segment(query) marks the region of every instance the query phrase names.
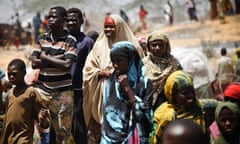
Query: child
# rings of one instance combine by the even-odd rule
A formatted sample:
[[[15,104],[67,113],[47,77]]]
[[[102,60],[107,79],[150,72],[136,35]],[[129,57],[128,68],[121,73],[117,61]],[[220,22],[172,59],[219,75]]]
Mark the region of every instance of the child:
[[[4,124],[0,143],[4,144],[7,143],[11,144],[16,143],[33,143],[34,121],[37,121],[41,127],[45,129],[49,127],[50,119],[50,115],[46,108],[43,101],[37,91],[33,87],[29,87],[24,81],[24,77],[26,73],[26,66],[23,60],[19,59],[13,59],[9,64],[7,69],[9,82],[15,86],[11,89],[10,89],[7,108],[4,120]]]
[[[210,138],[211,136],[211,144],[239,144],[240,142],[240,131],[239,133],[240,125],[240,111],[238,105],[235,104],[230,102],[223,102],[219,104],[218,105],[215,111],[215,115],[216,125],[211,125],[210,129],[211,133]]]
[[[133,44],[127,41],[121,41],[114,44],[113,45],[110,51],[110,55],[114,70],[113,74],[109,78],[105,86],[103,100],[103,116],[102,131],[101,144],[105,144],[118,143],[125,144],[129,143],[132,144],[136,144],[140,141],[141,144],[148,142],[148,136],[150,131],[152,127],[152,113],[151,109],[152,95],[152,86],[150,82],[144,74],[144,68],[140,58]]]
[[[202,130],[201,126],[200,126],[192,121],[193,120],[185,119],[178,119],[168,124],[166,128],[163,133],[163,144],[200,144],[204,144],[204,139],[205,139],[203,130]]]

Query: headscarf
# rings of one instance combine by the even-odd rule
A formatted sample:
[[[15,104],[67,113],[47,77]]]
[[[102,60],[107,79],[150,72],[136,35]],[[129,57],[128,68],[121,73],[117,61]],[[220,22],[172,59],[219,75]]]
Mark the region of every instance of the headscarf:
[[[170,54],[171,50],[170,43],[168,37],[164,34],[163,34],[159,31],[155,31],[153,32],[152,32],[149,36],[147,40],[147,44],[148,48],[150,47],[149,44],[154,41],[156,40],[160,40],[164,41],[167,45],[167,48],[165,49],[167,49],[165,54],[168,55]]]
[[[149,50],[149,43],[155,40],[160,40],[164,41],[167,45],[167,49],[165,54],[163,54],[163,57],[158,57],[154,56],[151,52],[148,52],[148,54],[145,58],[144,56],[143,61],[146,69],[146,73],[150,80],[152,81],[153,85],[154,92],[153,97],[153,101],[152,105],[155,105],[156,102],[160,93],[163,91],[164,87],[165,81],[170,74],[175,71],[179,69],[180,65],[176,58],[170,54],[171,50],[171,48],[169,40],[166,35],[165,35],[158,31],[154,31],[154,32],[150,34],[147,40],[147,46]]]
[[[137,127],[140,140],[143,144],[148,138],[148,135],[151,129],[152,123],[151,100],[152,93],[151,92],[151,84],[148,80],[144,75],[144,68],[140,58],[135,48],[129,41],[125,41],[114,43],[110,51],[110,58],[120,57],[124,57],[129,59],[129,63],[128,70],[127,74],[130,85],[135,94],[136,102],[134,112],[129,104],[128,99],[126,93],[121,90],[120,85],[118,81],[118,75],[114,72],[106,82],[103,100],[103,114],[102,134],[101,143],[127,143],[133,132]]]
[[[112,46],[113,43],[120,41],[128,41],[132,43],[135,47],[141,56],[143,56],[143,52],[139,45],[137,40],[133,33],[126,23],[124,21],[119,15],[110,15],[109,17],[113,19],[115,23],[116,29],[115,37],[112,39],[106,37],[104,32],[105,31],[101,32],[92,49],[89,53],[86,60],[83,70],[83,104],[84,110],[83,108],[86,126],[90,129],[90,123],[92,119],[96,121],[97,123],[101,124],[102,118],[102,91],[104,87],[105,79],[98,80],[98,72],[101,71],[113,71],[112,62],[111,64],[110,55],[110,50]]]
[[[238,105],[235,104],[231,102],[220,102],[217,106],[215,112],[215,119],[218,123],[219,121],[219,117],[220,113],[224,107],[225,107],[231,110],[234,114],[235,115],[239,118],[240,118],[239,115],[240,117],[240,111]]]
[[[240,111],[238,105],[235,104],[230,102],[220,102],[217,106],[215,112],[215,119],[218,124],[219,122],[219,118],[220,112],[221,112],[223,108],[227,108],[231,110],[234,114],[236,116],[237,116],[239,122],[240,116]],[[216,138],[213,138],[212,134],[211,137],[211,143],[218,144],[228,144],[228,143],[225,139],[221,132],[220,132]],[[240,137],[238,134],[239,141],[240,143]]]
[[[113,19],[114,18],[108,17],[106,17],[104,23],[104,25],[115,25],[115,23]]]
[[[144,36],[140,36],[139,38],[138,36],[138,40],[139,44],[143,43],[147,43],[147,41],[145,37]]]
[[[174,94],[173,93],[179,92],[179,90],[183,89],[183,88],[192,86],[193,88],[193,81],[192,77],[189,73],[182,71],[175,71],[177,72],[173,72],[167,79],[165,85],[165,95],[168,100],[169,103],[173,104],[174,96],[173,98]]]
[[[154,129],[151,134],[151,140],[150,138],[151,143],[157,143],[160,138],[161,138],[163,131],[163,130],[168,123],[176,119],[191,119],[196,123],[202,126],[204,133],[205,131],[205,123],[204,118],[199,102],[195,96],[195,103],[192,107],[191,109],[187,109],[183,106],[178,104],[174,101],[174,96],[176,96],[176,92],[178,92],[183,88],[191,86],[193,86],[193,80],[190,74],[181,70],[179,70],[174,72],[167,78],[164,89],[165,95],[169,101],[162,104],[158,107],[154,113]]]
[[[226,88],[224,92],[224,97],[227,97],[235,99],[240,102],[240,83],[236,82],[232,82],[234,83],[229,84]]]
[[[118,42],[114,44],[113,43],[112,49],[110,51],[110,57],[125,57],[129,59],[130,64],[129,68],[128,73],[127,75],[130,81],[130,82],[135,83],[139,80],[137,79],[142,75],[138,73],[142,71],[140,68],[141,68],[143,64],[141,60],[140,59],[139,55],[137,55],[136,50],[132,44],[130,42],[126,41],[120,41],[122,42]]]

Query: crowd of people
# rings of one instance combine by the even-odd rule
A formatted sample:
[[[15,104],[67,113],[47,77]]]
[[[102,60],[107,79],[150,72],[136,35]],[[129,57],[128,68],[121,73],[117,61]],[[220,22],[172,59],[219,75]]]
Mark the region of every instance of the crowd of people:
[[[1,144],[20,143],[63,144],[113,144],[117,143],[126,144],[166,144],[171,143],[208,144],[240,144],[240,85],[238,63],[228,57],[226,48],[221,49],[222,58],[217,62],[217,72],[209,78],[207,74],[211,69],[205,69],[206,62],[196,53],[188,59],[180,58],[171,54],[171,43],[167,35],[155,30],[145,37],[137,37],[129,26],[127,18],[123,19],[119,14],[108,14],[103,21],[103,30],[99,34],[93,30],[86,34],[80,29],[85,19],[83,12],[78,8],[71,8],[67,9],[61,6],[55,6],[50,8],[46,17],[48,30],[42,33],[34,32],[35,38],[30,60],[33,71],[29,76],[26,72],[26,65],[23,60],[16,58],[10,61],[7,68],[8,80],[4,79],[4,73],[0,73],[1,82],[0,91],[10,91],[5,104],[0,100],[1,119],[3,123],[0,138]],[[146,20],[147,12],[142,4],[139,13],[143,29],[147,29]],[[40,14],[38,11],[33,20],[35,22],[34,27],[39,30],[41,23]],[[198,78],[204,79],[205,75],[207,82],[199,84]],[[198,20],[191,10],[191,19]],[[236,48],[236,57],[239,58],[239,50]]]

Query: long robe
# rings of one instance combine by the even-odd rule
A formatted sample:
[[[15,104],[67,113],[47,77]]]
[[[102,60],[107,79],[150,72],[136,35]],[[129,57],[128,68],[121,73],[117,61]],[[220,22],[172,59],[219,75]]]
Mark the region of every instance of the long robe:
[[[112,62],[111,64],[110,55],[110,50],[113,43],[126,40],[132,43],[136,47],[138,51],[140,56],[143,57],[143,52],[139,45],[137,40],[130,28],[128,26],[122,18],[118,15],[110,15],[113,19],[115,23],[116,28],[115,37],[111,39],[105,36],[104,32],[101,33],[95,43],[93,48],[89,54],[86,60],[86,62],[83,71],[83,108],[85,121],[86,125],[90,131],[91,127],[90,124],[91,120],[95,120],[97,123],[101,124],[102,118],[102,102],[103,94],[102,92],[104,87],[105,81],[105,79],[101,79],[99,80],[98,76],[98,72],[101,71],[113,71]]]

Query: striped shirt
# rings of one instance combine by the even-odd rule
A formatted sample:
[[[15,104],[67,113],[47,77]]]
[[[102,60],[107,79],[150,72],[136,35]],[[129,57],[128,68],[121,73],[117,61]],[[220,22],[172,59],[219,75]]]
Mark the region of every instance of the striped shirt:
[[[32,56],[34,56],[39,57],[41,52],[45,52],[48,55],[55,56],[53,57],[58,57],[61,59],[71,59],[76,62],[77,54],[76,43],[76,39],[72,36],[65,32],[65,35],[61,37],[54,41],[52,37],[51,33],[47,33],[40,35],[38,42],[38,44],[34,50],[33,51]],[[65,70],[55,66],[51,64],[44,63],[44,67],[40,69],[39,79],[38,79],[40,83],[39,87],[46,91],[47,92],[62,91],[67,90],[72,88],[72,80],[70,72],[70,68],[69,70]]]

